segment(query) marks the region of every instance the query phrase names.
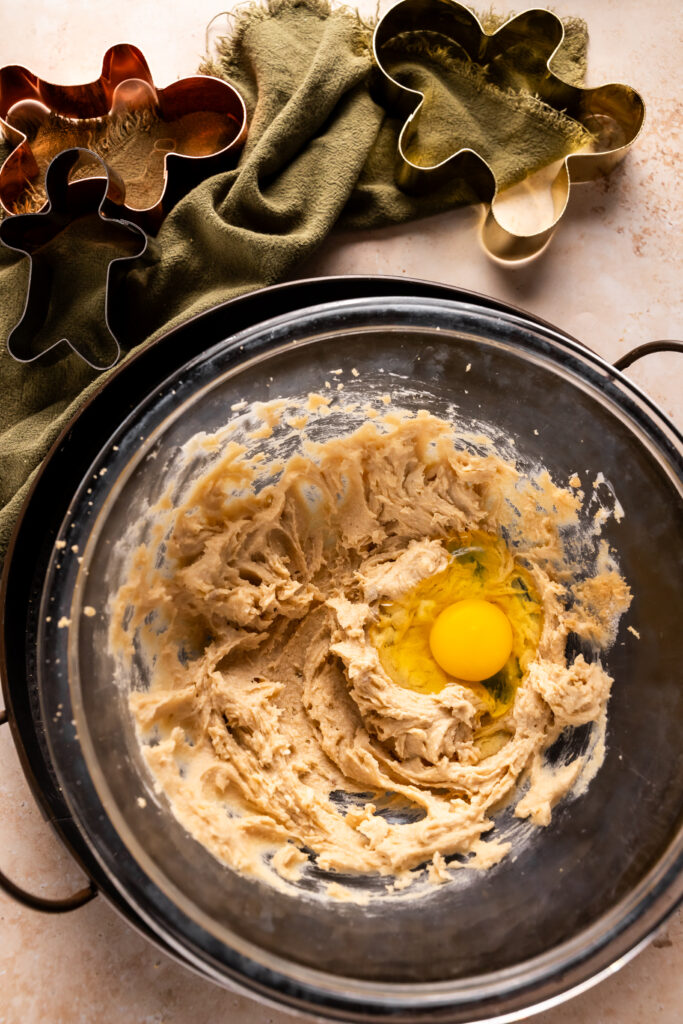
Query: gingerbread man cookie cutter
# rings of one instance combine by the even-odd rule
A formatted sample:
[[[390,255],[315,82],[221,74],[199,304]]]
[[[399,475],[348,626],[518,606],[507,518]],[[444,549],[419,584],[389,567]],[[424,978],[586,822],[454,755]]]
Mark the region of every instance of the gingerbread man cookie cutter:
[[[491,34],[486,32],[474,13],[455,0],[401,0],[381,18],[373,35],[373,55],[379,71],[378,84],[384,100],[405,119],[398,141],[396,181],[406,192],[425,193],[458,176],[480,201],[490,204],[482,229],[482,242],[488,253],[501,262],[514,263],[536,257],[549,242],[568,204],[571,184],[589,181],[609,173],[624,156],[641,131],[645,112],[644,101],[634,89],[618,83],[587,89],[566,83],[551,71],[552,59],[564,42],[564,26],[556,14],[533,8],[511,18]],[[424,94],[401,83],[385,69],[383,59],[389,46],[400,48],[401,40],[425,31],[440,39],[467,61],[486,71],[511,49],[523,46],[526,58],[503,86],[530,93],[554,109],[570,116],[591,133],[590,149],[569,154],[551,168],[552,176],[532,174],[518,186],[501,191],[490,164],[473,148],[458,145],[445,159],[432,163],[416,161],[406,154],[414,149],[426,102]],[[516,199],[527,205],[523,229],[512,219],[509,198],[513,189],[517,189]]]
[[[112,326],[110,314],[110,293],[114,275],[120,265],[139,258],[146,250],[148,237],[142,228],[126,220],[107,217],[103,211],[108,202],[119,208],[124,194],[124,184],[99,155],[81,148],[73,148],[62,152],[50,162],[45,178],[47,201],[40,212],[10,216],[0,223],[0,240],[8,247],[26,255],[29,260],[29,276],[23,313],[7,339],[8,352],[16,361],[28,363],[45,356],[59,357],[65,344],[97,371],[108,369],[118,361],[121,349]],[[72,260],[64,258],[64,244],[69,244],[70,251],[88,262],[90,275],[100,270],[100,280],[82,300],[85,310],[80,330],[78,326],[78,296],[82,294],[83,282],[78,280],[77,267]],[[91,171],[93,163],[103,176],[72,179],[72,175],[83,169]],[[68,237],[75,225],[79,236],[73,241]],[[72,325],[68,333],[63,330],[64,321]]]
[[[100,77],[91,84],[63,87],[44,81],[22,66],[14,65],[0,68],[0,130],[13,149],[0,168],[0,203],[7,213],[38,212],[30,200],[43,183],[48,163],[65,147],[56,132],[52,144],[44,131],[39,155],[29,139],[55,117],[75,141],[69,148],[94,148],[90,137],[110,119],[145,114],[162,127],[149,155],[161,166],[159,195],[150,204],[131,204],[125,195],[121,198],[119,215],[153,233],[178,199],[206,177],[226,169],[246,138],[247,116],[244,100],[235,88],[219,78],[201,75],[184,78],[162,89],[157,89],[146,61],[139,48],[124,42],[110,48],[105,54]],[[125,181],[125,175],[119,167],[118,173]],[[99,155],[111,163],[106,154]]]

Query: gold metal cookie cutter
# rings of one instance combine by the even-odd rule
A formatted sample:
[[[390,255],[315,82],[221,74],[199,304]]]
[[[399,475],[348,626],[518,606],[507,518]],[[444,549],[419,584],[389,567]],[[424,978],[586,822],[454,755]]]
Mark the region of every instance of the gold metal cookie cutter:
[[[235,88],[218,78],[200,75],[184,78],[162,89],[157,89],[146,61],[139,48],[123,42],[110,48],[105,55],[99,79],[86,85],[64,86],[48,83],[19,65],[0,68],[0,131],[13,148],[0,169],[0,203],[7,213],[37,212],[36,191],[42,189],[48,165],[59,152],[68,148],[98,149],[92,144],[93,135],[111,119],[148,114],[160,125],[143,174],[152,175],[157,186],[153,202],[131,202],[131,181],[108,153],[101,153],[123,180],[125,190],[118,215],[134,222],[149,232],[155,232],[166,214],[184,194],[206,177],[226,169],[246,138],[247,120],[245,103]],[[59,131],[39,133],[57,118]],[[34,147],[28,137],[41,142]],[[70,140],[64,145],[65,134]]]
[[[504,263],[515,263],[537,256],[549,241],[566,208],[572,183],[586,182],[609,173],[623,157],[640,132],[646,107],[639,93],[624,84],[609,84],[596,88],[583,88],[563,82],[550,68],[554,55],[564,42],[564,25],[552,12],[533,8],[513,17],[489,35],[474,14],[455,0],[401,0],[379,21],[373,36],[373,55],[380,73],[377,77],[384,100],[406,119],[399,136],[396,170],[397,185],[406,192],[426,193],[457,176],[489,207],[482,229],[482,243],[490,255]],[[426,96],[394,79],[381,63],[387,43],[397,44],[398,38],[425,32],[441,37],[444,45],[485,70],[496,58],[517,47],[523,47],[526,57],[504,86],[519,92],[529,92],[556,110],[564,112],[589,130],[593,141],[589,150],[575,151],[551,167],[528,175],[521,183],[500,191],[492,168],[474,149],[463,146],[437,164],[420,165],[406,155],[416,138]],[[519,205],[524,205],[524,221],[520,228]]]

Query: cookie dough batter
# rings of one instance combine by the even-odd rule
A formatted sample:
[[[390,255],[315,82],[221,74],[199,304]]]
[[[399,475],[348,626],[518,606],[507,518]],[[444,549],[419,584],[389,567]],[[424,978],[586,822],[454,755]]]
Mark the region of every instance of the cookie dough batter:
[[[119,595],[113,642],[119,649],[144,642],[156,658],[152,688],[132,695],[131,704],[152,774],[182,823],[217,856],[236,868],[262,877],[295,880],[311,861],[325,871],[382,874],[394,889],[408,885],[424,868],[435,884],[448,879],[452,866],[491,866],[505,855],[510,844],[496,840],[493,814],[512,799],[517,815],[547,825],[553,804],[577,781],[582,759],[551,772],[544,765],[543,753],[565,727],[597,721],[604,715],[612,680],[598,659],[564,658],[570,632],[586,638],[597,648],[609,645],[631,595],[603,543],[592,569],[570,563],[562,538],[577,527],[581,493],[556,487],[546,473],[523,479],[512,462],[463,449],[448,423],[423,413],[367,422],[353,434],[328,441],[290,459],[277,481],[259,490],[253,485],[264,459],[233,443],[176,511],[161,568],[154,545],[136,552],[128,582]],[[448,567],[456,540],[475,531],[502,543],[531,584],[540,608],[534,645],[509,702],[495,715],[486,688],[445,677],[443,686],[422,693],[390,677],[371,637],[384,608]]]

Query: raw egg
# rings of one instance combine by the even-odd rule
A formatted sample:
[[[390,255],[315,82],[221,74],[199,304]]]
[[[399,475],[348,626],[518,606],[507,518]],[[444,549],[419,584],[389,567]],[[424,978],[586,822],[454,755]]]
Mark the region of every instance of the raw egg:
[[[396,684],[421,692],[435,694],[454,681],[465,684],[477,699],[481,709],[495,718],[503,714],[512,703],[517,688],[535,656],[543,625],[543,609],[531,576],[501,536],[475,531],[444,542],[451,556],[450,564],[441,572],[424,580],[398,599],[381,603],[377,610],[377,620],[370,628],[370,638],[378,650],[383,668]]]
[[[446,607],[437,617],[430,632],[429,642],[432,655],[441,668],[451,676],[470,682],[479,682],[493,676],[504,667],[512,651],[513,639],[512,628],[505,614],[495,603],[478,598],[460,600]]]

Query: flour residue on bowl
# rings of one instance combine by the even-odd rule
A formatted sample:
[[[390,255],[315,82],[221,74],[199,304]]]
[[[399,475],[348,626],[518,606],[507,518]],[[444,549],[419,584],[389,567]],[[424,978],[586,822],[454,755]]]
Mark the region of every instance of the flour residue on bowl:
[[[234,410],[239,414],[219,434],[197,436],[184,448],[183,488],[172,485],[150,513],[155,525],[146,544],[137,548],[114,605],[111,644],[124,674],[130,658],[144,652],[152,685],[131,695],[131,706],[155,785],[188,831],[232,868],[315,895],[365,901],[369,892],[400,898],[452,882],[462,867],[491,868],[548,821],[561,797],[584,790],[604,757],[606,709],[612,681],[598,655],[613,642],[617,622],[631,596],[593,516],[587,530],[582,490],[557,486],[543,468],[523,466],[515,444],[486,424],[459,423],[455,408],[448,420],[394,408],[387,393],[369,403],[348,394],[348,388]],[[421,689],[415,674],[400,679],[373,640],[373,630],[389,606],[410,617],[415,589],[445,579],[459,558],[455,593],[464,593],[469,570],[484,594],[507,610],[516,632],[510,661],[496,678],[478,684],[432,673],[430,685]],[[545,754],[566,731],[593,723],[593,734],[580,749],[549,763]],[[434,607],[420,607],[420,616],[437,612],[440,590],[426,588]],[[482,553],[489,544],[497,553],[493,570]],[[572,655],[570,638],[582,648]]]

